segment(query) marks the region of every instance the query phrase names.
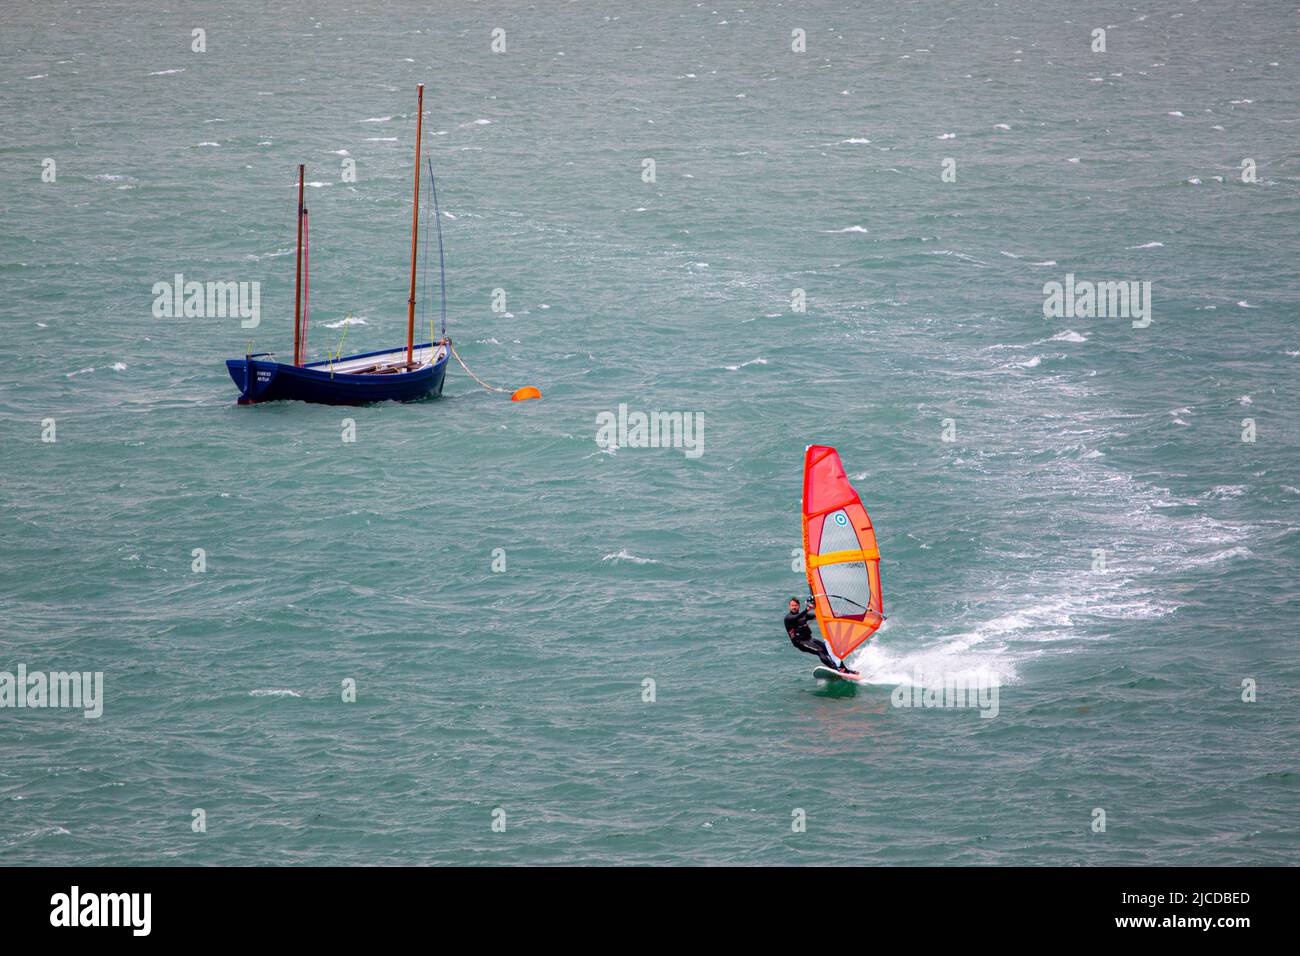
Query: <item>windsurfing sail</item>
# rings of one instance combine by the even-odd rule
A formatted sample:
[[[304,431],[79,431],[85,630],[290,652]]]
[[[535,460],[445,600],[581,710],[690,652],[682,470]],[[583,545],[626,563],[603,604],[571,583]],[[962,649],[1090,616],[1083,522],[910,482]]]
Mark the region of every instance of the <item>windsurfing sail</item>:
[[[884,620],[878,548],[873,526],[859,497],[851,485],[835,448],[812,444],[805,452],[802,510],[803,543],[806,574],[814,601],[814,610],[822,634],[833,654],[841,660],[870,638]]]

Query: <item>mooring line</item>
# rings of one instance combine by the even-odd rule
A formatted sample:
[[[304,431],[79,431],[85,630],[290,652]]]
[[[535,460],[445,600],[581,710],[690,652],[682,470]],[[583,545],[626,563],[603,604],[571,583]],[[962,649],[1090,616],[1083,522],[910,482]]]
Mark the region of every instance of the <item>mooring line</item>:
[[[490,391],[504,393],[510,390],[493,386],[479,379],[469,368],[460,357],[449,337],[446,341],[453,355],[461,366],[472,379],[486,389]]]

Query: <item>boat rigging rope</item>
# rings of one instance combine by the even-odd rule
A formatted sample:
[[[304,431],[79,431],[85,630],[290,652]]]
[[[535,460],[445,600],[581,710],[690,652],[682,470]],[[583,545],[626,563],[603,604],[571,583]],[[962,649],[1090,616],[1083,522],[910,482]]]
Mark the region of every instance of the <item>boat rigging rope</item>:
[[[424,264],[421,276],[421,326],[423,326],[428,310],[428,280],[429,232],[429,211],[430,201],[426,197],[424,248]],[[430,175],[432,178],[431,162],[430,158]],[[432,342],[432,325],[430,322],[431,335]]]
[[[437,197],[436,182],[432,168],[431,157],[428,157],[428,165],[431,190],[434,207],[434,217],[437,228],[439,244],[440,268],[441,335],[446,337],[446,299],[445,276],[445,260],[440,210]],[[427,231],[426,233],[426,254],[427,252]]]

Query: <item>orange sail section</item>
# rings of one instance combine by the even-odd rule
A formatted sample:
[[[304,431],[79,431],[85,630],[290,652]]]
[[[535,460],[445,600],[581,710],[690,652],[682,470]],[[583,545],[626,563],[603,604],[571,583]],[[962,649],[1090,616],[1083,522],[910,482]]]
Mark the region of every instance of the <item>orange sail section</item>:
[[[802,511],[803,542],[806,574],[814,601],[815,614],[826,643],[836,657],[842,659],[870,638],[884,620],[878,549],[873,526],[859,497],[850,484],[835,448],[812,444],[805,453]]]

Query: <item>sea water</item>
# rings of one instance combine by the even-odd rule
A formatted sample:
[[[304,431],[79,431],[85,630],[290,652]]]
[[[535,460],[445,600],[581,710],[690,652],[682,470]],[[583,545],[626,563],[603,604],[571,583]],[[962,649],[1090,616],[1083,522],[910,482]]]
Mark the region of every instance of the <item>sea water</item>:
[[[1229,11],[1215,4],[834,4],[266,4],[7,5],[0,13],[0,319],[0,433],[4,442],[0,671],[102,673],[102,715],[67,707],[0,707],[0,863],[1205,864],[1297,863],[1300,523],[1297,71],[1290,4]],[[448,331],[474,374],[499,388],[538,385],[543,400],[513,404],[452,367],[441,399],[409,405],[239,407],[223,361],[255,350],[292,358],[296,165],[305,162],[310,226],[309,359],[406,343],[416,83],[426,83],[425,150],[437,175],[447,256]],[[887,623],[853,661],[869,682],[858,689],[821,685],[780,626],[788,597],[808,594],[799,559],[802,449],[813,442],[835,445],[878,530]],[[259,314],[155,316],[156,283],[259,283]],[[1044,308],[1070,282],[1149,284],[1149,319],[1095,307]],[[995,677],[998,708],[901,706],[910,685]],[[439,323],[436,238],[424,213],[416,341]],[[667,423],[669,441],[601,440],[601,425],[622,408]],[[674,417],[700,427],[697,455],[672,440]]]

